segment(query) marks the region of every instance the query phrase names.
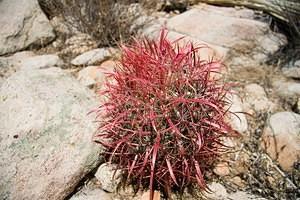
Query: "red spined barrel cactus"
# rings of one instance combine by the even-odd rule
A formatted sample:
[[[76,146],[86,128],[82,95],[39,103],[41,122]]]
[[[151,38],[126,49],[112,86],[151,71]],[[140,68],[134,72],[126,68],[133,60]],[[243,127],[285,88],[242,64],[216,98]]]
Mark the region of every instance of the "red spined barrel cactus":
[[[200,47],[194,47],[191,42],[183,46],[179,45],[177,41],[172,42],[167,39],[165,31],[161,31],[158,41],[146,39],[136,40],[131,46],[122,46],[122,56],[119,64],[115,71],[109,75],[111,81],[106,82],[105,90],[101,91],[101,95],[105,95],[106,99],[96,111],[100,114],[96,120],[101,124],[94,139],[105,147],[105,158],[109,161],[116,164],[127,173],[127,178],[144,187],[150,187],[152,200],[154,189],[162,190],[168,194],[172,188],[183,189],[195,183],[202,189],[206,190],[207,186],[204,177],[204,172],[212,169],[212,164],[224,149],[221,138],[232,136],[232,129],[225,121],[227,100],[225,96],[229,91],[229,86],[219,81],[213,74],[219,73],[222,66],[221,62],[201,60],[198,54]]]

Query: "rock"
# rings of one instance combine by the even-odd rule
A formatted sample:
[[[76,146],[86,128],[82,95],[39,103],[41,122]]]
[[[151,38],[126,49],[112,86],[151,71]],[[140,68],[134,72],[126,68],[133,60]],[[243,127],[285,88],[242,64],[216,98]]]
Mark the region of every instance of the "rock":
[[[158,37],[161,29],[166,23],[167,21],[167,17],[165,16],[165,12],[160,12],[160,14],[162,15],[156,16],[156,18],[152,20],[148,23],[144,24],[144,28],[139,31],[141,35],[146,36],[153,39]],[[153,13],[157,15],[159,13]]]
[[[116,165],[111,164],[107,163],[103,163],[98,169],[95,175],[95,176],[101,184],[102,189],[108,192],[116,192],[117,188],[121,181],[122,172],[120,170],[116,170]]]
[[[22,60],[35,55],[33,52],[29,51],[25,51],[21,52],[18,52],[12,55],[13,56],[4,57],[0,57],[0,88],[5,79],[14,73],[18,70],[18,66],[21,61]]]
[[[167,22],[167,26],[170,30],[192,37],[209,44],[229,49],[231,50],[231,54],[237,55],[246,54],[252,57],[257,62],[262,62],[267,60],[269,54],[276,52],[280,47],[286,43],[286,39],[283,35],[275,33],[271,31],[268,24],[259,21],[253,20],[253,17],[249,18],[245,18],[248,14],[242,14],[241,9],[224,8],[221,9],[215,6],[207,6],[193,8],[181,14],[171,18]],[[242,9],[243,10],[248,13],[248,9]],[[198,25],[194,25],[196,21]]]
[[[106,73],[112,72],[116,64],[116,62],[109,60],[104,62],[99,66],[89,66],[81,70],[78,74],[78,78],[77,78],[81,84],[85,85],[83,86],[91,87],[95,86],[97,83],[98,88],[100,88],[104,82],[107,75]]]
[[[64,64],[62,60],[58,56],[53,54],[54,55],[41,55],[28,57],[21,60],[20,61],[18,64],[19,68],[22,70],[36,69],[40,69],[52,67],[60,67]]]
[[[9,68],[18,66],[23,59],[26,59],[30,57],[35,56],[35,53],[31,51],[20,51],[22,52],[18,52],[10,56],[2,57],[0,57],[0,68]]]
[[[81,190],[71,197],[70,200],[112,200],[112,196],[111,194],[104,191],[100,189],[96,189],[84,188],[85,189]]]
[[[295,97],[299,97],[300,95],[300,82],[294,81],[277,80],[273,82],[273,87],[276,93],[280,96],[288,98],[291,97],[291,98]]]
[[[247,193],[243,191],[238,191],[236,192],[231,194],[226,198],[229,200],[267,200],[267,199],[260,197],[257,196],[252,194]]]
[[[94,49],[90,51],[84,53],[78,56],[71,61],[71,64],[76,65],[91,65],[103,62],[106,58],[107,59],[112,56],[115,52],[115,50],[111,48],[101,48],[97,49]]]
[[[272,32],[268,24],[260,21],[255,20],[256,16],[252,10],[243,8],[233,8],[213,6],[204,4],[199,5],[201,6],[195,6],[189,10],[173,17],[169,19],[161,17],[147,24],[143,29],[143,34],[151,38],[157,38],[162,27],[167,27],[168,31],[168,37],[172,39],[177,39],[183,36],[186,37],[181,41],[191,41],[195,44],[200,45],[203,47],[200,51],[201,58],[205,60],[213,58],[220,60],[224,60],[228,66],[255,66],[268,60],[269,55],[275,53],[282,46],[286,44],[287,40],[285,36],[278,33]],[[198,21],[197,25],[194,24]]]
[[[266,151],[273,159],[278,161],[283,170],[289,171],[293,168],[293,164],[296,162],[300,155],[300,115],[295,113],[289,112],[280,112],[272,115],[268,120],[268,122],[262,136],[262,141],[261,145]]]
[[[205,193],[205,197],[206,196],[211,199],[218,200],[222,200],[227,198],[228,194],[225,187],[222,184],[214,182],[208,185],[209,189],[213,192],[209,193]]]
[[[95,117],[86,114],[98,105],[97,101],[89,90],[85,88],[70,75],[58,68],[46,68],[48,69],[30,70],[21,70],[15,73],[4,82],[0,90],[0,166],[1,170],[0,177],[0,199],[55,199],[60,200],[64,199],[71,193],[82,178],[97,166],[100,161],[99,155],[102,151],[99,145],[92,142],[92,135],[97,130],[97,126],[93,121]]]
[[[138,32],[142,30],[142,29],[140,28],[145,26],[145,24],[149,24],[150,22],[155,20],[155,17],[151,15],[152,16],[150,16],[146,14],[144,13],[146,12],[141,12],[143,13],[139,16],[138,16],[134,19],[133,20],[132,25],[130,27],[130,31],[137,31],[137,34],[139,34]]]
[[[225,176],[230,174],[230,170],[227,162],[222,162],[224,163],[218,163],[216,166],[213,170],[214,173],[220,176]]]
[[[270,101],[269,100],[264,90],[260,85],[256,84],[248,84],[250,85],[246,85],[244,89],[245,96],[243,105],[246,111],[247,110],[254,109],[254,111],[259,112],[270,112],[274,110],[275,108],[275,104]]]
[[[250,85],[246,85],[245,88],[246,93],[250,93],[248,94],[250,95],[254,98],[256,99],[262,97],[266,97],[266,94],[264,88],[257,84],[248,84]]]
[[[231,94],[233,95],[228,95],[228,97],[226,98],[230,99],[231,103],[231,107],[230,105],[229,110],[231,113],[229,113],[228,117],[228,121],[234,130],[238,131],[240,133],[247,131],[248,127],[248,123],[245,114],[241,112],[243,112],[243,106],[240,97],[237,96],[237,95]]]
[[[248,19],[255,19],[255,14],[254,10],[250,9],[241,8],[229,7],[217,6],[213,6],[208,4],[202,3],[200,3],[194,6],[194,7],[198,9],[207,11],[208,12],[213,12],[213,13],[218,15],[237,18]]]
[[[220,59],[226,56],[228,52],[228,49],[217,45],[211,44],[201,40],[198,39],[200,38],[194,37],[180,33],[178,33],[175,31],[169,31],[167,37],[172,41],[182,38],[179,42],[179,44],[183,45],[189,42],[193,42],[193,44],[198,44],[203,47],[201,48],[200,48],[198,52],[201,57],[201,59],[208,60],[212,58],[212,56],[215,58],[220,58]]]
[[[105,62],[101,63],[100,68],[106,71],[107,72],[113,72],[113,70],[121,63],[119,63],[116,61],[110,60],[106,60],[108,61],[103,61]]]
[[[298,67],[294,66],[296,67],[286,67],[282,68],[282,71],[285,76],[289,78],[295,78],[299,79],[300,77],[300,66]]]
[[[245,183],[244,182],[239,176],[236,176],[232,178],[232,182],[240,188],[241,188],[245,187]]]
[[[252,194],[248,194],[248,193],[242,191],[238,191],[234,193],[231,194],[227,193],[226,188],[222,185],[219,183],[214,182],[210,184],[209,185],[210,190],[211,188],[212,193],[205,193],[205,196],[209,198],[207,199],[222,200],[267,200],[265,199]]]
[[[81,84],[88,87],[92,87],[98,82],[104,79],[104,75],[101,71],[99,67],[100,66],[89,66],[85,68],[84,68],[78,72],[78,76],[77,78]]]
[[[211,44],[208,43],[199,39],[200,38],[193,37],[184,33],[179,33],[175,31],[169,30],[168,31],[167,38],[172,41],[182,38],[183,39],[179,40],[179,44],[184,45],[188,42],[193,42],[193,44],[197,44],[202,46],[203,48],[199,49],[199,54],[201,57],[201,59],[203,59],[207,60],[212,58],[212,57],[221,59],[222,58],[226,56],[228,52],[228,49],[217,45]],[[143,35],[153,39],[157,39],[161,29],[167,21],[168,20],[164,19],[160,18],[160,21],[156,20],[154,24],[150,24],[143,29]]]
[[[38,4],[37,0],[2,0],[0,3],[0,55],[11,53],[24,49],[32,45],[44,45],[53,40],[55,37],[53,30],[47,18],[41,10]]]

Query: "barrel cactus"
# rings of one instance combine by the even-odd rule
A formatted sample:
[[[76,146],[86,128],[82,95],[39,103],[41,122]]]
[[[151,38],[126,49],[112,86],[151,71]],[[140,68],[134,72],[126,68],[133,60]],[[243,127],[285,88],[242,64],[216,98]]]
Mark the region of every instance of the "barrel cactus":
[[[173,41],[168,40],[166,31],[162,30],[158,40],[142,39],[137,39],[130,45],[121,46],[122,55],[118,66],[113,73],[109,74],[105,87],[100,93],[106,98],[96,110],[98,114],[99,129],[95,136],[95,141],[101,143],[105,148],[104,157],[110,162],[117,164],[118,168],[125,170],[125,177],[143,188],[150,188],[152,200],[154,189],[160,190],[168,195],[172,189],[182,190],[192,185],[198,185],[201,190],[208,190],[204,175],[206,171],[211,171],[214,162],[226,148],[222,141],[224,137],[230,137],[235,134],[225,119],[228,112],[227,108],[229,103],[226,96],[230,91],[230,86],[221,82],[214,74],[220,73],[222,66],[221,61],[211,60],[202,60],[197,52],[203,47],[196,47],[191,43],[179,44],[179,40]]]

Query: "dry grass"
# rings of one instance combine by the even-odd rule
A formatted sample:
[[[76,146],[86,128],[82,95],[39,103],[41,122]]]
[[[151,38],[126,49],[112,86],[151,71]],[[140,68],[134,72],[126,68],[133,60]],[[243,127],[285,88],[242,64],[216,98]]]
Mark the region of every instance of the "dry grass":
[[[55,0],[51,1],[43,0],[39,0],[40,5],[46,14],[50,19],[56,16],[59,16],[63,18],[70,30],[73,30],[91,35],[94,39],[98,41],[99,46],[111,46],[115,45],[119,42],[125,42],[138,31],[139,26],[133,26],[135,22],[140,15],[141,10],[138,4],[133,4],[134,0],[62,0]]]

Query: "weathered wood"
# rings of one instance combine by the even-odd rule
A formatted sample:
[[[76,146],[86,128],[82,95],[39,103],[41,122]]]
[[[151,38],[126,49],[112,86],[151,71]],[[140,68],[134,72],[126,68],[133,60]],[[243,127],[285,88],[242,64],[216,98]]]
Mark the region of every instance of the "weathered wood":
[[[254,9],[261,10],[277,18],[285,21],[288,22],[293,18],[298,17],[300,16],[300,0],[199,0],[199,2],[207,3],[211,4],[229,6],[243,6]]]

